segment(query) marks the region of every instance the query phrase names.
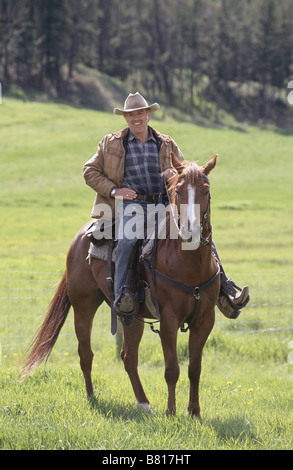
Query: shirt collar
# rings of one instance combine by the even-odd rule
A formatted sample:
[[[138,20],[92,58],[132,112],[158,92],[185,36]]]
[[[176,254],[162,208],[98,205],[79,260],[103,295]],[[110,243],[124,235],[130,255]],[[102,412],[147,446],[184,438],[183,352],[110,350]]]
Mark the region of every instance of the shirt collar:
[[[152,141],[156,142],[156,140],[153,133],[151,128],[149,126],[148,128],[149,132],[149,136],[147,140],[147,141],[154,140]],[[131,141],[135,140],[136,138],[132,133],[130,129],[129,130],[128,140]]]

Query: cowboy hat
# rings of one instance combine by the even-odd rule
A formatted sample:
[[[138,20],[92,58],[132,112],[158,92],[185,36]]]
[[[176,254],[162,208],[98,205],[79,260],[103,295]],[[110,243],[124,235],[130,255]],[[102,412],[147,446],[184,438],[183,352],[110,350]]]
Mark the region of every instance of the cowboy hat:
[[[153,112],[157,111],[160,107],[161,106],[157,103],[151,104],[153,105],[148,105],[147,101],[143,98],[144,97],[137,92],[134,94],[130,93],[126,99],[124,105],[124,109],[116,108],[114,108],[114,114],[119,115],[123,115],[124,113],[136,111],[142,109],[147,109]]]

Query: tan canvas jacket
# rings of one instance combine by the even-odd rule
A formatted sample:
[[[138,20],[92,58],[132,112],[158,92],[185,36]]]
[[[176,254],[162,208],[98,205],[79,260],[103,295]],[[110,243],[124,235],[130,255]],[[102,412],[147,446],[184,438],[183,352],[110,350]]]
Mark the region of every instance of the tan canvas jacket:
[[[124,130],[106,135],[98,145],[97,151],[91,159],[85,163],[83,172],[86,183],[97,192],[92,210],[91,217],[98,218],[102,215],[99,204],[108,204],[111,208],[113,218],[114,214],[115,199],[110,194],[113,189],[122,187],[124,176],[125,152],[123,141],[129,131],[129,127]],[[171,152],[174,152],[177,157],[181,162],[185,160],[179,148],[173,139],[166,135],[160,133],[152,128],[153,133],[161,142],[161,146],[159,152],[159,157],[160,167],[162,172],[169,168],[173,168],[171,157]]]

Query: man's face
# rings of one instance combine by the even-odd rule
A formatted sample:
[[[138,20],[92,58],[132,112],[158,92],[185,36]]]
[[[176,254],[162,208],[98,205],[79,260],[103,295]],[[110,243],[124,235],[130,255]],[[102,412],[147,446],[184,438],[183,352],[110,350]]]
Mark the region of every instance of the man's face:
[[[143,109],[141,110],[134,111],[132,112],[124,113],[124,116],[129,127],[131,131],[134,135],[138,137],[144,135],[147,131],[148,133],[148,123],[150,119],[150,111],[146,110],[147,109]]]

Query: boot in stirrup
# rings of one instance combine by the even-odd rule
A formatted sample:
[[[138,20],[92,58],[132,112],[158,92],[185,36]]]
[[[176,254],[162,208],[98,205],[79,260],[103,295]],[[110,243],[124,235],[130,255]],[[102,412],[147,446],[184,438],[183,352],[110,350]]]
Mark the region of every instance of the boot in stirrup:
[[[218,254],[216,248],[214,241],[213,240],[212,249],[213,253],[220,267],[221,273],[221,286],[219,296],[217,303],[218,308],[227,318],[232,319],[237,319],[241,312],[241,309],[245,307],[249,301],[249,290],[248,286],[243,287],[242,289],[238,286],[230,279],[227,278]]]
[[[241,288],[234,283],[231,279],[227,279],[222,278],[221,288],[219,297],[217,303],[219,309],[227,318],[232,319],[236,319],[240,315],[241,309],[245,307],[249,301],[249,289],[247,285]]]

